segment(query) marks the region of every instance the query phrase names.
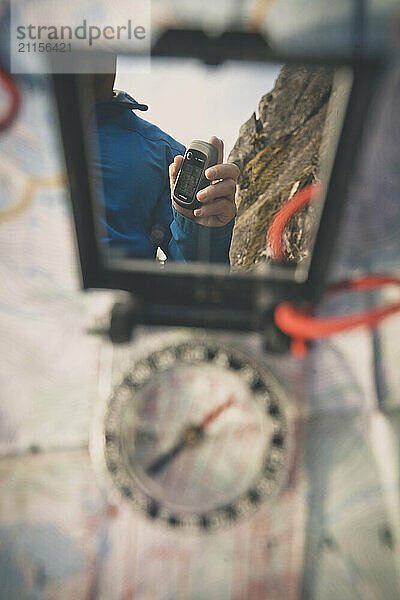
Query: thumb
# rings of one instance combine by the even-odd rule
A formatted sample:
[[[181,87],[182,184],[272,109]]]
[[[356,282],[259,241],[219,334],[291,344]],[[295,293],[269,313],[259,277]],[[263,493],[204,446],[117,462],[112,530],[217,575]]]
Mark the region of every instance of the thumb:
[[[172,192],[173,187],[175,184],[178,173],[183,161],[183,156],[179,155],[175,157],[174,162],[170,164],[169,169],[170,182],[171,190]]]
[[[218,150],[218,157],[217,164],[221,164],[223,163],[224,145],[222,140],[215,136],[212,136],[209,141],[209,143],[215,146]]]

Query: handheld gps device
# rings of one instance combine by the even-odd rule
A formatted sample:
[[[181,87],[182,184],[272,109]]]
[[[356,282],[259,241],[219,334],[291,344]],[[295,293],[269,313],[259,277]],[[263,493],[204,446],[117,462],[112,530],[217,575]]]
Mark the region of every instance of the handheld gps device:
[[[193,210],[201,206],[196,197],[198,191],[206,187],[211,183],[204,175],[206,169],[216,164],[218,159],[218,149],[213,145],[203,141],[195,140],[191,143],[185,154],[183,162],[178,174],[173,191],[173,200],[181,207]]]

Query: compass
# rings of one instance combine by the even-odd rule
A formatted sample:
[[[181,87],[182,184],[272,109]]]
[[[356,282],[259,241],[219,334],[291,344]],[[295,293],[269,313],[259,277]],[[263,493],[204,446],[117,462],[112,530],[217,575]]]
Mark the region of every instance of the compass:
[[[104,423],[103,437],[105,462],[113,483],[133,507],[152,519],[176,528],[208,531],[232,524],[238,520],[249,516],[278,490],[286,471],[289,457],[287,403],[281,389],[264,365],[246,352],[210,338],[188,340],[164,347],[137,361],[114,392],[109,402]]]

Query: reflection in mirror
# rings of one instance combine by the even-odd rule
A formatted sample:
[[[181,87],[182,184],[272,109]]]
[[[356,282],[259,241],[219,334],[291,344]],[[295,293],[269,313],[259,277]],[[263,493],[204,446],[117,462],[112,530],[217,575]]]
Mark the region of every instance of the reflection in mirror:
[[[124,261],[131,269],[143,258],[165,268],[172,264],[192,261],[225,265],[233,271],[254,269],[262,264],[276,261],[290,266],[293,278],[296,268],[308,269],[333,159],[351,84],[351,69],[312,65],[279,65],[271,63],[226,63],[215,68],[193,60],[153,59],[151,72],[147,74],[130,73],[128,56],[118,60],[113,73],[82,76],[81,94],[87,129],[88,149],[97,218],[99,244],[106,261]],[[192,140],[202,140],[216,146],[217,165],[205,171],[204,188],[196,195],[197,205],[186,208],[171,199],[171,191],[182,166],[183,156],[187,158]],[[201,170],[191,167],[189,181],[196,187],[192,173],[200,176]],[[201,154],[192,153],[191,161],[202,161]]]

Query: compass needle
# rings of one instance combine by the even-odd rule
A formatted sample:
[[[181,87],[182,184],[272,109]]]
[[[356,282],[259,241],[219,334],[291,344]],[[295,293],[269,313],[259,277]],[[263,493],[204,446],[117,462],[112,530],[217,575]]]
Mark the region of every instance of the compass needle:
[[[231,395],[228,400],[215,409],[209,412],[203,420],[199,426],[204,430],[220,416],[224,411],[235,403],[233,395]]]
[[[146,470],[149,475],[154,475],[167,466],[171,460],[177,456],[182,450],[199,442],[203,437],[203,432],[228,408],[234,404],[234,400],[232,395],[226,402],[208,413],[199,426],[189,426],[183,433],[182,437],[175,446],[174,446],[168,451],[160,455]]]
[[[170,461],[182,451],[186,445],[183,440],[178,442],[175,446],[168,451],[162,454],[152,462],[146,470],[149,475],[154,475],[166,467]]]

